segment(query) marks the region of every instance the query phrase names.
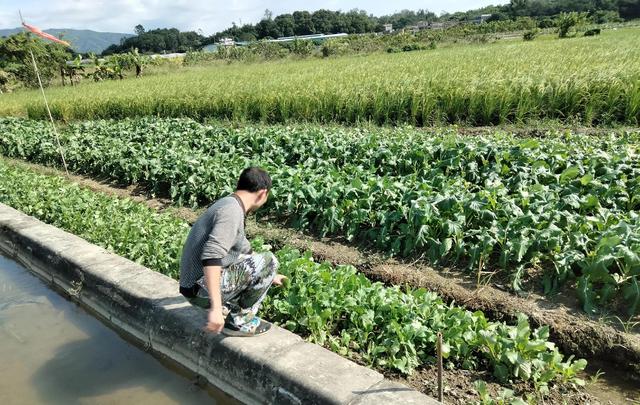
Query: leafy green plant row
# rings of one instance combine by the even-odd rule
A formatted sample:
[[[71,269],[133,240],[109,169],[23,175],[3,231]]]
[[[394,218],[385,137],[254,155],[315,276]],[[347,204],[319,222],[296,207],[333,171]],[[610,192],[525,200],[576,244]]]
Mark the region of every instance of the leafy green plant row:
[[[546,292],[568,282],[573,283],[586,311],[594,312],[598,306],[619,305],[631,314],[640,312],[640,163],[638,159],[639,133],[616,133],[598,138],[569,133],[553,134],[541,139],[524,139],[500,132],[490,136],[462,137],[451,131],[432,133],[410,129],[390,130],[351,130],[314,126],[292,127],[230,127],[202,125],[188,119],[149,119],[87,122],[68,125],[61,135],[71,170],[128,184],[141,183],[156,193],[170,196],[177,204],[204,205],[232,189],[239,170],[253,163],[266,167],[275,179],[274,192],[266,211],[298,227],[366,242],[382,250],[401,255],[421,255],[433,263],[458,266],[474,272],[499,270],[510,277],[515,290],[532,269],[542,274]],[[39,121],[0,119],[0,154],[51,165],[60,165],[60,157],[47,124]]]
[[[357,123],[365,121],[380,124],[406,123],[417,126],[445,123],[483,125],[543,119],[550,119],[589,124],[624,124],[637,125],[640,120],[640,56],[635,28],[607,32],[599,38],[577,38],[570,41],[538,41],[514,44],[503,43],[447,48],[427,51],[347,57],[334,59],[203,67],[133,80],[51,89],[48,94],[54,116],[62,120],[119,118],[145,116],[237,119],[276,123],[288,122]],[[49,118],[39,95],[36,91],[4,95],[0,114],[23,113],[32,118]]]
[[[275,253],[281,262],[281,272],[290,277],[283,289],[273,291],[264,304],[264,310],[270,319],[295,332],[308,336],[310,340],[326,346],[343,355],[356,358],[381,369],[395,370],[407,374],[416,368],[433,362],[436,333],[442,330],[444,337],[444,354],[451,367],[489,368],[500,381],[517,380],[530,381],[543,391],[553,382],[584,383],[576,375],[587,365],[585,360],[566,359],[549,339],[547,326],[532,331],[525,316],[520,316],[516,325],[488,321],[481,312],[471,312],[457,306],[445,304],[436,294],[422,289],[404,289],[371,282],[351,266],[335,266],[315,262],[309,253],[302,254],[286,246]],[[146,266],[174,277],[178,274],[179,252],[188,231],[188,224],[167,214],[157,212],[139,203],[92,192],[57,176],[47,176],[0,161],[0,201],[44,221],[64,229]],[[262,240],[254,240],[255,247],[264,246]]]

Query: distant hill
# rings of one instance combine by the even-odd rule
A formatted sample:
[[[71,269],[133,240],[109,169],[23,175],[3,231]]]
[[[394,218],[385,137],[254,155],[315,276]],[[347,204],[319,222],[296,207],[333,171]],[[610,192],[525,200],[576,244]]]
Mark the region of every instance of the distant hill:
[[[77,52],[83,53],[94,52],[97,54],[101,53],[104,49],[113,44],[119,44],[121,39],[136,36],[132,34],[100,32],[89,30],[63,29],[45,29],[44,31],[58,37],[60,33],[64,34],[64,39],[71,43],[73,49]],[[8,36],[21,31],[21,28],[14,28],[12,29],[0,29],[0,37],[4,36]]]

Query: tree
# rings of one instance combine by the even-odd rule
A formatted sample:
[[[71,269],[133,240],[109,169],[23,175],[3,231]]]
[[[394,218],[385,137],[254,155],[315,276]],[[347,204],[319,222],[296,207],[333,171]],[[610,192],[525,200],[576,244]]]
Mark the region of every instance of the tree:
[[[134,33],[139,36],[144,34],[145,32],[145,31],[144,27],[140,24],[137,24],[134,29]]]
[[[274,21],[278,27],[278,29],[282,36],[295,36],[295,24],[293,16],[290,14],[283,14],[275,17]]]
[[[516,26],[526,18],[537,23],[540,28],[556,26],[554,18],[560,14],[573,12],[587,13],[592,21],[597,22],[617,21],[617,15],[625,19],[640,18],[640,0],[510,0],[506,5],[488,6],[462,12],[436,14],[427,10],[421,9],[417,11],[405,10],[389,15],[378,17],[368,14],[364,11],[355,9],[346,13],[323,9],[310,13],[306,11],[296,11],[292,14],[284,14],[274,17],[270,10],[266,9],[263,20],[255,26],[246,24],[239,27],[234,23],[232,27],[216,34],[213,38],[231,37],[236,39],[240,37],[260,39],[268,37],[303,35],[319,33],[362,33],[383,31],[383,24],[392,24],[395,29],[399,29],[416,24],[421,21],[432,22],[439,21],[470,22],[482,14],[491,14],[490,22],[495,23],[488,28],[510,29],[509,21],[514,21]],[[264,21],[274,21],[276,27]]]
[[[636,0],[619,0],[618,4],[620,16],[625,19],[630,20],[628,19],[640,18],[640,1]]]
[[[489,19],[488,18],[487,22],[498,21],[504,21],[509,20],[509,16],[507,13],[500,11],[499,12],[493,13]]]
[[[115,45],[110,46],[102,52],[102,56],[118,53],[124,53],[136,48],[142,53],[155,52],[153,53],[166,52],[185,52],[192,49],[197,49],[207,42],[207,38],[193,31],[187,32],[181,32],[174,27],[169,29],[157,29],[144,32],[137,36],[124,39],[119,45]]]
[[[311,16],[311,14],[307,11],[297,11],[293,13],[294,25],[294,31],[295,35],[303,35],[314,34],[315,30]]]
[[[143,69],[150,61],[150,57],[148,56],[140,55],[137,48],[135,48],[128,54],[131,64],[135,66],[136,73],[136,77],[141,77]]]
[[[322,9],[315,12],[311,15],[312,23],[314,27],[316,33],[325,33],[323,34],[335,33],[334,29],[335,23],[335,13],[331,11]]]
[[[65,84],[65,80],[67,64],[67,61],[71,56],[70,52],[68,52],[66,47],[60,44],[54,43],[48,43],[46,46],[48,52],[50,56],[51,63],[56,65],[60,73],[61,80],[63,87]]]
[[[6,72],[0,69],[0,94],[11,91],[12,83],[16,81],[15,80],[12,74],[8,72]]]
[[[620,16],[618,11],[606,10],[599,10],[591,15],[591,19],[594,23],[598,24],[602,24],[614,22],[619,22],[623,21]]]
[[[509,6],[513,17],[529,15],[528,13],[528,9],[530,5],[530,4],[529,0],[511,0]]]
[[[256,30],[259,38],[277,38],[282,36],[277,24],[274,20],[268,19],[262,19],[256,26]]]
[[[249,42],[256,41],[257,39],[256,35],[252,33],[247,32],[243,32],[238,35],[237,40],[240,41]]]
[[[375,29],[375,22],[369,18],[364,10],[354,9],[345,14],[345,16],[347,23],[347,33],[353,34],[356,33],[360,33],[373,32]]]
[[[79,53],[71,64],[67,65],[65,69],[65,74],[67,75],[72,86],[79,82],[81,77],[84,75],[85,68],[82,64],[82,57]]]
[[[11,36],[0,42],[0,68],[9,74],[27,87],[39,87],[38,80],[33,65],[31,57],[32,51],[37,64],[41,79],[44,86],[48,85],[54,76],[60,71],[60,67],[71,55],[65,48],[58,44],[50,43],[46,43],[42,40],[32,37],[30,33],[21,32]]]

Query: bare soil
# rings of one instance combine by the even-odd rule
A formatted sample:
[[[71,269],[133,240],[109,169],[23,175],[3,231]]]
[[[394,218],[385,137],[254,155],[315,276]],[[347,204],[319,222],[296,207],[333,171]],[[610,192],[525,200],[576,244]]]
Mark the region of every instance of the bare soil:
[[[536,396],[534,387],[530,384],[521,383],[506,387],[495,382],[490,372],[471,370],[443,370],[444,391],[443,399],[446,404],[468,404],[478,400],[478,395],[474,385],[474,381],[483,380],[487,385],[487,390],[492,398],[498,398],[507,389],[512,390],[515,396],[520,396],[526,400],[529,394],[538,403],[561,404],[598,404],[606,402],[596,396],[592,395],[585,391],[568,386],[562,386],[554,385],[550,386],[550,392],[544,398]],[[420,371],[407,378],[398,378],[398,382],[409,384],[416,389],[437,399],[438,392],[437,381],[435,377],[438,369],[434,366]]]
[[[421,287],[436,292],[447,302],[455,302],[473,311],[481,309],[490,319],[513,321],[519,312],[527,315],[534,326],[549,325],[552,339],[563,352],[597,362],[600,370],[612,370],[612,375],[624,369],[624,375],[607,382],[614,385],[618,382],[627,387],[640,387],[640,335],[637,331],[625,331],[621,324],[602,317],[589,316],[583,312],[572,294],[559,294],[550,297],[533,290],[522,296],[518,296],[496,283],[489,282],[478,287],[475,279],[452,269],[435,270],[419,260],[412,262],[404,262],[381,254],[356,247],[336,238],[320,238],[294,230],[249,218],[247,222],[247,233],[251,236],[260,236],[276,247],[286,244],[302,250],[310,250],[318,261],[330,261],[334,264],[351,264],[370,278],[388,284]],[[169,212],[191,223],[195,221],[201,211],[172,206],[170,200],[149,195],[143,186],[123,186],[79,175],[68,175],[68,179],[92,190],[141,202],[152,208]],[[468,403],[477,397],[473,382],[479,379],[488,381],[489,391],[497,396],[505,387],[497,383],[488,372],[461,370],[445,370],[445,398],[448,403]],[[595,403],[627,403],[609,395],[598,395],[599,390],[588,390],[597,396],[568,387],[554,386],[543,402],[576,404]],[[402,381],[429,395],[436,397],[437,393],[435,368],[426,366],[407,378],[391,375],[387,376]],[[60,170],[12,159],[6,159],[9,163],[30,168],[42,173],[65,175]],[[509,387],[518,395],[534,391],[524,383]],[[640,401],[640,388],[628,395],[638,396],[630,400]],[[625,398],[624,392],[618,398]]]
[[[550,122],[542,122],[538,123],[527,123],[526,126],[518,125],[483,126],[477,127],[455,127],[455,130],[461,135],[469,135],[474,136],[495,134],[497,130],[511,134],[518,137],[526,138],[547,137],[549,132],[556,132],[571,131],[572,133],[591,136],[604,135],[614,132],[637,132],[640,130],[636,127],[626,127],[622,126],[613,128],[611,127],[586,127],[578,125],[574,126],[568,126]]]

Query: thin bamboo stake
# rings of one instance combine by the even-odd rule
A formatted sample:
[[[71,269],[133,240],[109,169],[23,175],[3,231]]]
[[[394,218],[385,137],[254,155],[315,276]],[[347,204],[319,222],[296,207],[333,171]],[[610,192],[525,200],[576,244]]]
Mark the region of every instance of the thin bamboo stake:
[[[66,160],[64,155],[64,151],[61,144],[55,123],[53,119],[47,99],[44,90],[39,72],[35,58],[32,49],[28,49],[30,54],[35,72],[38,80],[39,85],[52,126],[56,141],[62,160],[65,171],[68,177],[69,174],[67,165]],[[24,21],[20,10],[19,9],[20,22],[24,24]]]
[[[477,274],[477,283],[476,288],[479,288],[480,286],[481,277],[483,265],[483,255],[481,255],[479,261],[478,269]]]
[[[62,160],[66,174],[69,175],[68,169],[65,158],[64,153],[59,137],[55,123],[52,116],[46,96],[43,87],[36,61],[33,53],[31,49],[29,50],[32,60],[33,64],[38,80],[39,85],[45,104],[53,129],[59,151],[61,155]]]
[[[437,370],[438,376],[437,374],[438,386],[438,401],[443,403],[443,368],[442,345],[442,333],[438,331],[437,338]]]

